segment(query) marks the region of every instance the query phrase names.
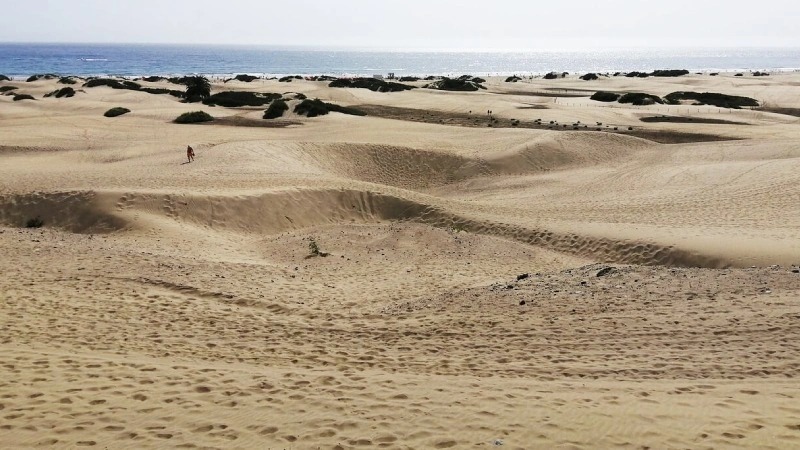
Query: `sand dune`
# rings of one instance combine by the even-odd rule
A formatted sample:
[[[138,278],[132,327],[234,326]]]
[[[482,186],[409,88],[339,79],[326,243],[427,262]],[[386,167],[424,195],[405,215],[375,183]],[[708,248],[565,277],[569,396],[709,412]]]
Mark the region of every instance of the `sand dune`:
[[[336,114],[310,119],[291,114],[273,126],[260,128],[262,108],[225,108],[183,104],[171,96],[86,87],[72,98],[41,98],[56,87],[55,81],[10,82],[38,99],[17,102],[0,95],[0,300],[0,440],[2,448],[467,448],[792,448],[800,445],[799,371],[800,267],[800,154],[797,116],[757,110],[731,110],[693,105],[640,107],[592,102],[583,92],[602,90],[658,94],[686,89],[752,96],[774,108],[800,108],[798,75],[775,74],[767,79],[691,76],[674,79],[528,80],[512,84],[490,78],[486,92],[458,93],[424,90],[387,94],[298,80],[289,89],[347,106],[368,105],[383,113],[359,117]],[[283,82],[261,80],[215,86],[215,90],[286,91]],[[224,120],[206,125],[175,125],[172,118],[198,108]],[[117,105],[133,112],[111,120],[102,114]],[[196,148],[197,160],[185,164],[185,145]],[[640,121],[664,115],[698,120]],[[44,228],[24,228],[33,217],[43,220]],[[487,127],[489,108],[502,126]],[[593,129],[572,129],[579,120]],[[311,254],[312,242],[326,256]]]

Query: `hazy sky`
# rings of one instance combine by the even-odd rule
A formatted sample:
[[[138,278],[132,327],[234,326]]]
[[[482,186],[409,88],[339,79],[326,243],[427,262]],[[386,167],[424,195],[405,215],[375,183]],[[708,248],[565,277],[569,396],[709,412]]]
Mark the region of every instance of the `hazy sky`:
[[[517,49],[662,46],[800,46],[800,0],[558,0],[540,1],[508,0],[459,1],[413,0],[138,0],[12,0],[1,0],[4,12],[0,17],[0,42],[203,43],[339,47],[485,49]]]

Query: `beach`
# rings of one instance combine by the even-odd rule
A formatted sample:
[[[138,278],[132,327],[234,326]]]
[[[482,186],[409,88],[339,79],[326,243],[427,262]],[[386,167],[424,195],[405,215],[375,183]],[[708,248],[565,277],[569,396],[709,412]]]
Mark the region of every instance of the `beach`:
[[[262,119],[266,106],[225,107],[183,102],[175,96],[76,83],[74,97],[43,97],[65,86],[54,79],[0,81],[33,101],[0,94],[0,439],[3,448],[446,448],[499,447],[515,449],[664,448],[792,448],[800,446],[800,73],[760,75],[729,73],[664,77],[603,76],[587,82],[572,74],[555,79],[490,77],[469,93],[426,89],[429,80],[405,82],[416,89],[394,92],[330,87],[328,81],[293,80],[214,81],[211,92],[275,93],[289,108],[279,119]],[[677,92],[710,92],[756,99],[760,107],[735,109],[689,101],[641,105],[590,100],[597,91],[665,96]],[[293,112],[304,96],[356,110],[366,115],[332,113],[310,118]],[[202,110],[216,119],[202,124],[175,124],[176,116]],[[170,81],[135,81],[144,88],[184,90]],[[103,117],[114,106],[131,110],[117,117]],[[186,146],[194,148],[195,161],[187,162]]]

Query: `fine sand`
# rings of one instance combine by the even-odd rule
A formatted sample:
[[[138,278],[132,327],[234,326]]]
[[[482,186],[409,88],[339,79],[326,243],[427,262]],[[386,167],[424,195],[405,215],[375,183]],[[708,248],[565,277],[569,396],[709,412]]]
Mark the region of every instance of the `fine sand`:
[[[56,80],[1,82],[37,99],[17,101],[0,94],[0,446],[4,448],[233,448],[300,449],[500,447],[513,449],[664,448],[799,448],[800,438],[800,117],[800,74],[780,74],[759,78],[725,75],[637,79],[488,81],[486,91],[459,93],[420,89],[399,93],[329,88],[325,82],[234,81],[213,86],[214,91],[294,92],[367,111],[366,118],[335,113],[311,119],[290,113],[274,122],[261,120],[264,108],[225,108],[181,103],[175,97],[99,87],[79,89],[74,98],[42,98],[59,87]],[[768,108],[761,110],[729,110],[706,106],[637,106],[592,102],[587,96],[597,90],[663,95],[675,91],[717,92],[754,97]],[[204,109],[221,120],[201,125],[172,124],[179,113]],[[119,105],[133,112],[107,119],[103,112]],[[197,160],[185,164],[185,147],[194,147]],[[43,220],[43,228],[24,228],[34,217]],[[161,81],[143,85],[176,89]],[[326,255],[311,255],[312,242]]]

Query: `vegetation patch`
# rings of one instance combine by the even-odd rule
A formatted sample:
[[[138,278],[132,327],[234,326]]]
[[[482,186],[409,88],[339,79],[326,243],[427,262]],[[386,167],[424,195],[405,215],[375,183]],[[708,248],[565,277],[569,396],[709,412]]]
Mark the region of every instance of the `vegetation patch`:
[[[640,122],[653,123],[691,123],[714,124],[743,125],[749,125],[745,123],[721,119],[705,118],[694,117],[672,116],[661,115],[661,116],[640,117]]]
[[[759,77],[770,76],[770,74],[766,72],[763,72],[757,71],[753,73],[754,78],[755,77]]]
[[[281,94],[271,93],[259,93],[235,91],[227,91],[214,94],[203,100],[203,104],[210,105],[216,105],[226,107],[243,107],[245,106],[260,107],[282,97]]]
[[[624,75],[627,77],[630,78],[646,78],[650,76],[650,74],[643,72],[633,71],[635,72],[630,72]]]
[[[266,119],[275,119],[283,116],[283,115],[289,108],[286,102],[282,99],[276,99],[270,103],[270,105],[265,112],[263,118]]]
[[[643,93],[628,93],[623,95],[618,99],[619,103],[630,104],[637,106],[649,105],[656,104],[662,104],[665,102],[659,97],[654,95]]]
[[[1,87],[0,88],[0,93],[4,93],[9,91],[16,90],[19,88],[15,86],[3,86]]]
[[[599,77],[597,74],[593,73],[588,73],[580,77],[581,80],[587,81],[591,81],[599,79]]]
[[[0,74],[0,81],[11,81],[13,80],[9,77],[5,75]]]
[[[400,77],[398,81],[403,82],[413,82],[420,81],[420,79],[419,77],[411,76],[402,76],[404,77]]]
[[[25,224],[25,228],[40,228],[44,226],[44,222],[41,218],[37,216],[37,217],[27,220]]]
[[[304,78],[303,77],[299,75],[294,75],[296,76],[285,76],[279,79],[278,81],[281,82],[291,82],[294,80],[301,80]]]
[[[258,78],[260,77],[246,74],[240,74],[238,75],[237,75],[231,79],[225,80],[226,83],[233,80],[249,83],[255,80],[260,79]]]
[[[109,87],[113,89],[138,91],[151,94],[159,95],[168,94],[182,99],[185,95],[184,92],[162,88],[155,88],[143,87],[138,83],[126,80],[120,80],[101,78],[94,78],[87,81],[83,86],[89,88],[104,86]]]
[[[551,79],[555,79],[559,78],[559,75],[557,73],[553,72],[550,72],[545,75],[544,74],[544,79],[550,80]]]
[[[142,81],[149,82],[158,82],[167,80],[167,78],[159,76],[147,76],[149,77],[144,77],[143,76]]]
[[[520,77],[515,76],[511,76],[507,78],[506,77],[505,82],[510,83],[514,83],[518,82],[522,80]]]
[[[27,94],[14,94],[13,99],[13,101],[30,100],[34,100],[36,99],[32,96]]]
[[[683,101],[689,100],[694,102],[698,105],[710,105],[723,108],[740,109],[743,107],[758,107],[760,103],[756,100],[748,97],[734,96],[718,93],[677,92],[673,92],[664,97],[669,104],[679,104]]]
[[[614,102],[619,100],[622,95],[612,92],[598,91],[589,98],[592,100],[603,102]]]
[[[209,122],[215,120],[212,116],[207,113],[203,111],[196,111],[184,113],[174,120],[175,123],[182,124],[187,124]]]
[[[687,75],[690,73],[688,70],[655,70],[651,75],[655,77],[677,77]]]
[[[73,85],[78,83],[78,80],[74,77],[69,76],[65,77],[61,77],[58,82],[58,84]]]
[[[472,80],[458,79],[444,78],[443,79],[436,81],[425,86],[425,88],[430,89],[449,91],[477,91],[480,89],[486,89],[486,87]]]
[[[37,81],[41,79],[49,80],[59,78],[61,77],[55,74],[36,74],[31,76],[25,81],[28,82],[32,82]]]
[[[329,87],[340,88],[359,88],[368,89],[375,92],[398,92],[414,89],[416,87],[394,82],[388,82],[384,80],[372,78],[361,78],[347,79],[343,78],[332,81],[329,85]]]
[[[367,114],[355,108],[346,107],[324,102],[318,99],[311,100],[307,98],[294,107],[294,112],[299,115],[305,115],[308,117],[315,117],[328,114],[330,112],[337,112],[350,115],[363,116]]]
[[[74,96],[76,92],[72,87],[66,87],[56,90],[44,95],[44,97],[49,98],[49,97],[64,98],[62,97],[70,98]]]
[[[117,117],[128,113],[132,111],[128,109],[123,107],[114,107],[105,112],[104,115],[106,117]]]

